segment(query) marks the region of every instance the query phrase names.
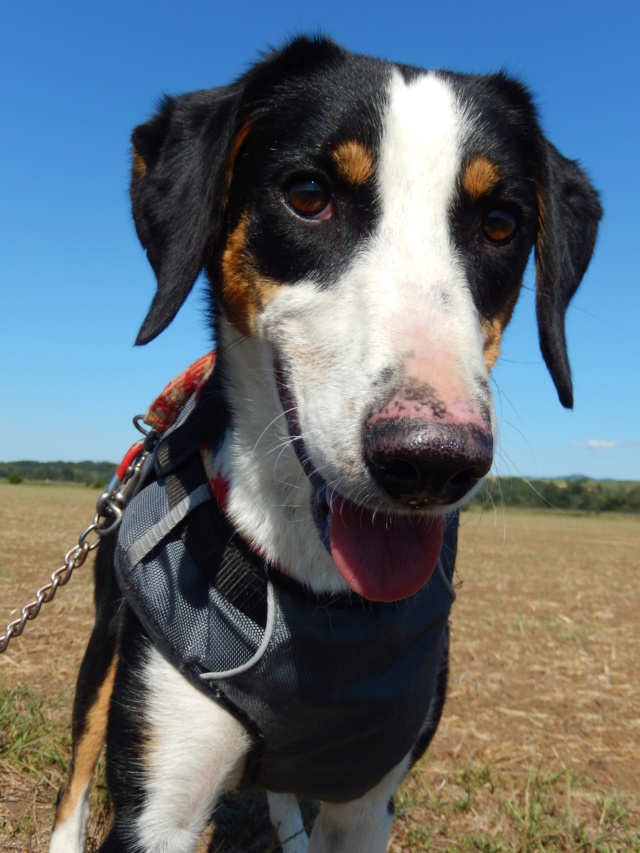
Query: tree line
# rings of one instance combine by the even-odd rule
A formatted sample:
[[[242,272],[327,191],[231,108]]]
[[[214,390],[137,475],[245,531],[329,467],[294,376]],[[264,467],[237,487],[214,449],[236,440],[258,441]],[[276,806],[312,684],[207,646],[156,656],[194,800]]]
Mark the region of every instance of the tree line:
[[[25,481],[44,481],[78,483],[98,487],[104,486],[109,482],[117,467],[115,463],[105,461],[97,462],[93,461],[69,462],[61,461],[41,462],[26,460],[6,463],[0,462],[0,477],[14,483]]]
[[[585,477],[577,476],[564,479],[534,479],[495,477],[488,478],[475,498],[475,504],[485,505],[493,503],[498,506],[502,504],[511,507],[552,508],[568,511],[591,512],[617,512],[640,513],[640,482],[635,481],[593,480]]]
[[[539,479],[529,480],[522,478],[488,477],[474,499],[473,506],[504,505],[508,507],[551,508],[573,511],[592,512],[619,512],[640,513],[640,482],[634,481],[593,480],[585,477],[577,476],[564,479]],[[103,488],[110,480],[116,469],[116,463],[91,461],[71,462],[58,461],[50,462],[25,461],[0,463],[0,479],[7,479],[15,484],[24,481],[44,481],[78,483]]]

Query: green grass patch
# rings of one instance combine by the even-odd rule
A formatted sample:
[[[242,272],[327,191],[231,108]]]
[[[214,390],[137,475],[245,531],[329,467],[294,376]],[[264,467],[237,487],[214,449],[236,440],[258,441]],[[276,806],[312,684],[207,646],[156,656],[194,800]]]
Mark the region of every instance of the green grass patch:
[[[34,846],[42,828],[42,820],[48,826],[53,818],[53,809],[56,793],[67,771],[71,750],[70,726],[61,720],[61,716],[67,717],[68,696],[66,691],[60,696],[41,696],[28,685],[7,688],[0,675],[0,767],[7,772],[5,778],[33,779],[33,788],[41,792],[38,798],[40,823],[36,819],[32,806],[10,816],[0,814],[0,850],[4,849],[2,845],[3,839],[11,838],[13,845],[24,844],[24,850],[41,849]],[[90,796],[90,818],[85,849],[86,853],[94,853],[106,833],[111,817],[110,809],[104,776],[104,757],[99,762]],[[10,781],[3,783],[2,796],[11,798]]]
[[[606,794],[588,779],[580,779],[564,768],[527,764],[523,774],[506,773],[490,764],[478,765],[469,764],[445,772],[438,782],[426,774],[431,758],[419,762],[395,797],[397,827],[403,842],[411,851],[464,851],[468,853],[501,853],[506,850],[521,853],[567,853],[572,850],[590,853],[617,853],[622,850],[640,853],[640,833],[637,823],[637,798],[620,792],[616,797]]]
[[[6,762],[22,774],[29,773],[41,779],[50,778],[54,769],[56,776],[63,776],[67,768],[67,757],[70,753],[70,739],[67,727],[61,726],[54,709],[61,701],[59,697],[42,697],[29,686],[24,684],[8,689],[0,679],[0,761]]]

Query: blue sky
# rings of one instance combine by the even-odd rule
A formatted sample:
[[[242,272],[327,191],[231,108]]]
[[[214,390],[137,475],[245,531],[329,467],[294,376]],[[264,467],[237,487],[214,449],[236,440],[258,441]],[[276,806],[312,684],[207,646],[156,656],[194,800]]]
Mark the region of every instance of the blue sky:
[[[592,266],[569,312],[567,324],[575,394],[574,412],[562,410],[538,350],[531,275],[504,340],[503,357],[494,372],[501,435],[495,470],[503,474],[547,477],[580,472],[589,476],[640,479],[640,292],[637,254],[640,237],[640,2],[544,1],[534,3],[422,2],[363,0],[318,3],[235,0],[223,2],[36,2],[0,3],[0,459],[119,459],[136,436],[130,422],[174,375],[209,348],[202,287],[197,287],[169,330],[144,349],[132,345],[153,293],[153,275],[135,236],[128,205],[129,135],[133,127],[150,116],[159,95],[225,84],[244,70],[262,48],[300,32],[323,31],[351,49],[419,65],[482,73],[503,67],[525,81],[535,93],[546,134],[566,156],[580,159],[601,191],[606,213]]]

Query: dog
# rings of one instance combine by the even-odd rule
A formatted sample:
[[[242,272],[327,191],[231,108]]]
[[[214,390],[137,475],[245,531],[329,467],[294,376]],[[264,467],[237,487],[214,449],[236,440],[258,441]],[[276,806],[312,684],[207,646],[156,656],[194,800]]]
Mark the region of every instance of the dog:
[[[144,345],[168,327],[202,271],[208,276],[216,369],[156,446],[153,473],[127,509],[118,540],[104,539],[95,565],[96,622],[80,672],[73,714],[73,755],[69,775],[59,794],[50,852],[79,853],[84,847],[90,779],[105,739],[107,780],[115,819],[99,851],[184,853],[196,849],[224,790],[263,787],[284,853],[385,851],[393,822],[393,793],[435,733],[444,702],[458,509],[479,488],[492,463],[497,430],[489,380],[533,247],[536,255],[537,320],[542,354],[564,407],[574,404],[565,336],[565,313],[591,259],[601,212],[598,194],[578,164],[563,157],[542,133],[529,91],[503,73],[481,76],[411,67],[349,53],[328,39],[300,37],[268,53],[232,85],[164,99],[156,115],[133,132],[131,195],[135,228],[157,278],[157,291],[136,342]],[[295,795],[319,799],[321,807],[309,840],[304,830]]]

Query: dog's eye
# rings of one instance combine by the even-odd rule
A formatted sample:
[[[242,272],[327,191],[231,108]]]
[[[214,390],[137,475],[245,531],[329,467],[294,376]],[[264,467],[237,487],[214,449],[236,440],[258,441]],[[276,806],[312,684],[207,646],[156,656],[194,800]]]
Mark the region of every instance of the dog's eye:
[[[501,209],[493,209],[482,217],[480,232],[486,242],[496,245],[506,244],[514,235],[516,231],[517,225],[516,217],[509,211]]]
[[[285,190],[285,197],[290,207],[301,217],[318,220],[327,220],[332,218],[334,210],[333,203],[330,192],[324,185],[314,178],[295,179]]]

